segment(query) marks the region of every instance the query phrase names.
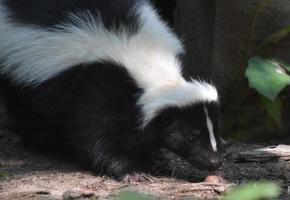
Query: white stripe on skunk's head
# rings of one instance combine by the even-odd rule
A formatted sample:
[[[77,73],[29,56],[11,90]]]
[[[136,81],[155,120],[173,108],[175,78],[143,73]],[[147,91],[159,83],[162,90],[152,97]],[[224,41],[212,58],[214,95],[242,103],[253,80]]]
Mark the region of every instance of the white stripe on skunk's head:
[[[219,97],[217,90],[213,85],[206,82],[194,80],[190,81],[181,80],[183,81],[176,83],[169,84],[165,86],[146,90],[140,99],[138,103],[142,108],[143,113],[142,128],[143,128],[163,110],[167,108],[176,107],[181,108],[189,106],[197,103],[201,103],[218,102]]]

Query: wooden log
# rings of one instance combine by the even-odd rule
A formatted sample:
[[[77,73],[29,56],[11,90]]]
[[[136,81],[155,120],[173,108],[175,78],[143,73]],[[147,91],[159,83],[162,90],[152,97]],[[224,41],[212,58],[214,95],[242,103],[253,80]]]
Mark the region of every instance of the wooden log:
[[[272,146],[256,149],[248,151],[240,152],[238,155],[238,160],[244,162],[278,162],[280,158],[281,159],[286,161],[290,161],[290,145],[280,145],[276,146]]]

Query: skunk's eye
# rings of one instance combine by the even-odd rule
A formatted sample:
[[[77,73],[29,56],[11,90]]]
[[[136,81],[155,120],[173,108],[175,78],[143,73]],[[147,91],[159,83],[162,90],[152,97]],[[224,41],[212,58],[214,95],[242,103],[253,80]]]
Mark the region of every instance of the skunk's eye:
[[[194,143],[196,139],[200,134],[201,133],[200,130],[195,130],[192,132],[193,134],[187,138],[189,143]]]
[[[194,142],[196,138],[197,137],[188,137],[188,142],[190,143],[194,143]]]

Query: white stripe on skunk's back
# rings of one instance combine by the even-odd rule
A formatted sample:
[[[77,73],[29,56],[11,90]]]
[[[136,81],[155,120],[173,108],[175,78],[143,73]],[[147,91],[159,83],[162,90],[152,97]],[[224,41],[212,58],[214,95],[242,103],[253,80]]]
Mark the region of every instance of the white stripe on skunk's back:
[[[9,12],[0,1],[0,59],[3,63],[0,68],[1,72],[7,74],[17,83],[23,85],[31,85],[36,86],[47,80],[56,76],[65,70],[69,69],[80,64],[87,64],[95,62],[112,62],[120,65],[127,69],[129,74],[144,91],[137,103],[142,109],[143,115],[141,128],[144,128],[161,110],[171,106],[179,107],[183,107],[197,103],[209,102],[218,100],[218,95],[214,86],[207,83],[193,80],[188,82],[182,77],[181,68],[178,58],[179,54],[183,53],[183,48],[181,43],[166,25],[159,17],[149,3],[138,4],[132,11],[137,13],[140,28],[133,34],[124,27],[110,31],[104,27],[101,21],[91,13],[80,13],[68,14],[68,17],[72,23],[58,24],[59,28],[49,29],[44,29],[38,26],[23,24],[11,23],[7,18]]]
[[[134,12],[138,12],[140,16],[139,23],[141,26],[135,35],[130,33],[124,27],[118,30],[110,31],[104,28],[101,21],[99,21],[89,13],[70,14],[70,17],[74,24],[59,24],[66,31],[61,31],[56,29],[49,31],[36,26],[13,24],[7,20],[7,14],[9,11],[2,5],[0,5],[0,58],[4,63],[0,72],[9,74],[17,83],[27,85],[37,85],[50,78],[55,76],[63,71],[79,64],[96,62],[97,61],[111,61],[123,65],[137,82],[141,88],[147,89],[155,87],[159,85],[163,85],[167,82],[176,82],[182,80],[180,70],[179,62],[176,56],[184,51],[179,40],[159,18],[149,4],[145,3],[135,8]]]

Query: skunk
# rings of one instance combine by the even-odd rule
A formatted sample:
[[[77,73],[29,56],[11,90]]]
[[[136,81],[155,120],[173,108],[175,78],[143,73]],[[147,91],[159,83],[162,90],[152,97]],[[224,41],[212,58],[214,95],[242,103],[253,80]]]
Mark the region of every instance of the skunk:
[[[219,99],[217,90],[213,84],[198,80],[187,80],[183,77],[180,57],[184,52],[181,42],[157,13],[150,1],[140,0],[0,0],[0,71],[8,83],[8,112],[12,119],[15,132],[20,135],[24,145],[36,148],[40,151],[63,154],[93,171],[119,180],[146,171],[145,167],[150,166],[150,156],[161,148],[166,148],[182,157],[194,166],[204,169],[216,169],[222,164],[221,144],[218,132],[218,109]]]

